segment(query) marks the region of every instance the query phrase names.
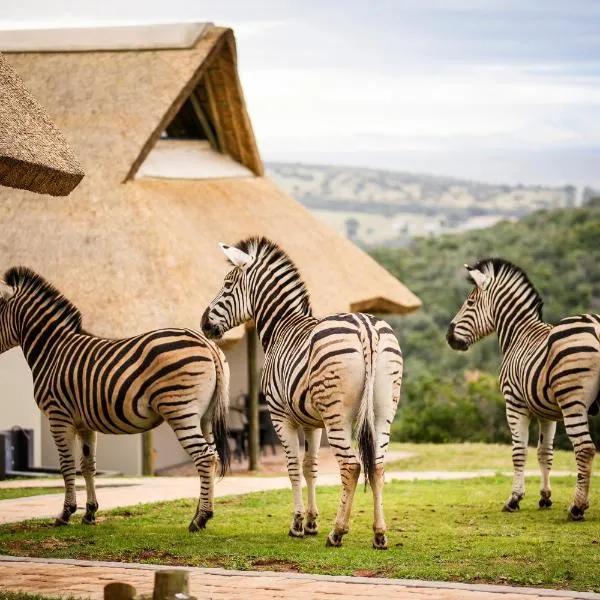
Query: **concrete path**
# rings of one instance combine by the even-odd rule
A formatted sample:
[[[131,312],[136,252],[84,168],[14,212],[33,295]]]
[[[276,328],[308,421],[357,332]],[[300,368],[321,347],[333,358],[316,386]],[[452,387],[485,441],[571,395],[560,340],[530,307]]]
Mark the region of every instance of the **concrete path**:
[[[149,502],[165,501],[186,498],[197,498],[199,494],[199,481],[197,477],[149,477],[145,478],[97,478],[98,498],[101,511]],[[61,511],[63,499],[63,480],[45,478],[37,480],[16,480],[0,482],[0,488],[49,487],[56,487],[58,493],[5,500],[0,500],[0,524],[22,521],[33,518],[52,518]],[[215,497],[246,494],[251,492],[291,488],[288,476],[269,477],[249,476],[236,476],[223,478],[215,484]],[[400,471],[386,473],[386,481],[399,480],[405,481],[422,480],[455,480],[495,476],[497,471],[489,470],[477,471],[422,471],[418,472]],[[340,483],[339,474],[326,473],[319,476],[318,485],[335,485]],[[85,505],[85,493],[82,479],[78,478],[77,503],[82,510]],[[569,473],[553,472],[553,476],[569,475]],[[528,475],[538,475],[537,471],[532,470]]]
[[[531,600],[574,599],[599,600],[600,594],[487,585],[473,585],[452,583],[353,577],[339,577],[267,572],[246,572],[217,569],[183,568],[190,573],[190,593],[198,599],[227,600],[272,600],[284,598],[292,600],[340,600],[350,598],[369,600],[384,598],[388,600]],[[25,559],[0,556],[0,590],[20,591],[55,596],[59,595],[100,600],[105,585],[114,580],[134,585],[138,593],[151,594],[155,571],[165,567],[149,565],[50,559]]]

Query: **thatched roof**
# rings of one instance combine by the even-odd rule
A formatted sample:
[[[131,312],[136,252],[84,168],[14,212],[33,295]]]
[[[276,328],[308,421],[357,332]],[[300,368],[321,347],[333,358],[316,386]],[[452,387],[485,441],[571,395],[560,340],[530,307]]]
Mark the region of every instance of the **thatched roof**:
[[[410,312],[421,304],[414,295],[363,252],[323,224],[269,180],[260,176],[215,180],[134,179],[134,174],[149,150],[202,77],[209,73],[221,124],[221,141],[228,154],[259,176],[263,171],[237,76],[233,32],[213,26],[191,49],[132,52],[29,54],[14,55],[14,63],[28,76],[27,84],[46,101],[69,136],[90,174],[71,196],[59,202],[31,197],[19,192],[0,191],[0,253],[4,267],[22,263],[39,271],[77,304],[84,314],[84,327],[100,335],[122,336],[161,326],[198,326],[202,310],[218,290],[228,266],[216,242],[233,242],[252,234],[266,235],[281,245],[296,261],[308,285],[317,315],[353,309],[376,311]]]
[[[4,57],[0,54],[0,185],[54,195],[67,195],[75,188],[84,176],[83,170],[70,149],[64,136],[52,122],[45,110],[27,89],[20,78]]]

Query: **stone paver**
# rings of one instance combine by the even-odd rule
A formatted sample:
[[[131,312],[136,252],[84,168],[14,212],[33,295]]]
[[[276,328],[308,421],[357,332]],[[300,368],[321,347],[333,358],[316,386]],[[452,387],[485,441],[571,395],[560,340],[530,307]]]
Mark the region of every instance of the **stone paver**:
[[[599,600],[600,594],[495,586],[352,577],[334,577],[266,572],[248,572],[186,568],[190,573],[190,593],[200,599],[229,600],[253,598],[252,600],[296,599],[301,600],[333,600],[345,598],[370,599],[385,597],[386,600],[510,600],[529,599],[548,600],[558,598]],[[133,585],[139,593],[151,593],[155,571],[165,567],[150,565],[132,565],[117,563],[102,563],[83,561],[27,559],[0,557],[0,590],[20,591],[50,595],[68,595],[96,600],[101,599],[104,586],[112,581],[120,581]]]

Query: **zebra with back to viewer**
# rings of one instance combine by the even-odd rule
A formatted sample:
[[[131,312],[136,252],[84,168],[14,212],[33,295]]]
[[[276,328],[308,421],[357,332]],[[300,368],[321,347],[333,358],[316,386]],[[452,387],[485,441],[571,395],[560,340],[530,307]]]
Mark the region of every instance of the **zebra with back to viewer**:
[[[516,511],[525,492],[524,475],[528,443],[528,428],[531,415],[536,415],[539,425],[538,459],[542,475],[540,508],[551,507],[550,473],[553,457],[553,442],[557,420],[564,420],[566,431],[574,447],[578,474],[574,499],[568,513],[572,520],[581,520],[588,506],[590,481],[595,448],[589,432],[588,413],[596,414],[600,400],[600,315],[589,314],[567,317],[554,326],[542,321],[542,300],[531,282],[522,270],[509,262],[498,258],[483,259],[473,267],[465,266],[475,287],[450,324],[446,338],[453,349],[464,351],[475,342],[493,332],[497,332],[502,353],[499,383],[506,402],[507,419],[512,434],[514,477],[512,494],[504,505],[507,511]]]
[[[339,463],[343,489],[335,524],[327,540],[327,546],[341,546],[343,535],[348,532],[352,502],[362,465],[373,492],[374,506],[374,548],[387,549],[386,527],[383,511],[383,463],[389,440],[390,428],[399,400],[403,363],[399,345],[390,327],[384,321],[365,314],[340,314],[320,319],[313,316],[308,292],[295,265],[277,245],[265,238],[249,238],[232,247],[221,244],[223,251],[234,267],[226,276],[222,288],[203,314],[202,329],[209,337],[218,338],[234,326],[253,318],[265,353],[261,385],[269,406],[272,421],[286,454],[288,471],[293,489],[294,515],[289,534],[295,537],[318,533],[316,494],[317,464],[322,428],[326,429],[329,442]],[[308,510],[305,518],[302,496],[298,433],[301,427],[305,435],[305,453],[302,467],[308,490]],[[359,455],[352,448],[353,421],[355,421]]]
[[[52,435],[59,453],[60,467],[65,483],[65,499],[63,511],[56,521],[56,525],[66,525],[76,509],[75,482],[76,469],[73,448],[76,435],[82,444],[81,469],[86,484],[87,500],[83,524],[93,524],[98,506],[94,487],[96,433],[124,434],[139,433],[154,428],[164,420],[172,427],[182,446],[193,460],[201,479],[201,491],[196,513],[189,527],[190,532],[203,529],[213,513],[213,486],[218,454],[223,474],[229,461],[226,427],[228,401],[229,369],[224,356],[217,346],[198,332],[185,329],[161,329],[126,339],[113,340],[93,336],[83,330],[80,311],[55,288],[36,273],[22,266],[9,269],[0,283],[0,353],[19,345],[31,369],[36,403],[48,418]]]

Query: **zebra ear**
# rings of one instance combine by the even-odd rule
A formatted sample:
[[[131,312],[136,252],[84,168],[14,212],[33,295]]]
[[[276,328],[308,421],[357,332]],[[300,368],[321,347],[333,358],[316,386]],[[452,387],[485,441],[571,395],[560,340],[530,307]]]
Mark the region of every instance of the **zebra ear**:
[[[223,243],[219,242],[219,245],[227,258],[234,266],[238,267],[243,268],[249,264],[252,260],[251,256],[235,247],[229,246]]]
[[[4,280],[0,279],[0,298],[6,301],[10,300],[16,291],[13,287],[8,285]]]
[[[470,276],[474,282],[480,289],[485,290],[488,286],[491,280],[491,278],[483,273],[477,269],[473,269],[465,265],[468,271]]]

